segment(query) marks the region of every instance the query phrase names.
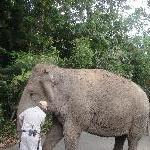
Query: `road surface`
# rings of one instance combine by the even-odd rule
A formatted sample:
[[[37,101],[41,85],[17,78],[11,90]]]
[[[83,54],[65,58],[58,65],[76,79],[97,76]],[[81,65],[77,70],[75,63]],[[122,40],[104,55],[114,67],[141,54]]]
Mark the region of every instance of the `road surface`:
[[[93,150],[91,149],[96,150],[113,150],[114,140],[114,138],[104,138],[100,137],[85,133],[84,132],[81,136],[79,147],[79,150]],[[140,141],[138,148],[138,150],[150,150],[150,137],[148,136],[144,136]],[[62,139],[56,146],[54,149],[55,150],[65,150],[64,143]],[[18,150],[18,145],[16,145],[14,146],[7,149],[8,150]],[[124,150],[127,150],[128,149],[127,142],[126,140],[124,147]]]

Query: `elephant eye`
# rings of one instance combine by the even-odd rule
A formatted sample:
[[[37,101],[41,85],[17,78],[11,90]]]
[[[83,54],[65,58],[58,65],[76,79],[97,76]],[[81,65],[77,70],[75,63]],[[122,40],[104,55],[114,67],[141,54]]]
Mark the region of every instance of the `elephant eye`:
[[[30,96],[34,96],[32,95],[37,94],[36,92],[32,90],[33,91],[29,91]]]
[[[32,97],[34,93],[30,93],[31,98]]]

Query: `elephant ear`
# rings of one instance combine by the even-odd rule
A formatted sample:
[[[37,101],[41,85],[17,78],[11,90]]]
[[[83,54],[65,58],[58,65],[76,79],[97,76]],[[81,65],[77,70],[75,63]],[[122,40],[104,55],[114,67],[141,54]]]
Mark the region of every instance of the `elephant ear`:
[[[44,73],[43,77],[40,78],[39,82],[41,86],[45,96],[46,96],[48,100],[53,101],[54,99],[54,87],[60,83],[62,79],[61,74],[55,74],[57,73],[53,74],[49,72],[51,71],[45,69],[43,73]]]
[[[52,74],[49,69],[45,69],[43,70],[44,76],[44,80],[50,81],[51,82],[53,86],[59,84],[57,83],[61,82],[61,74]]]
[[[54,93],[52,88],[53,88],[51,83],[49,83],[51,82],[43,79],[39,81],[45,96],[46,96],[46,97],[51,103],[54,99]]]

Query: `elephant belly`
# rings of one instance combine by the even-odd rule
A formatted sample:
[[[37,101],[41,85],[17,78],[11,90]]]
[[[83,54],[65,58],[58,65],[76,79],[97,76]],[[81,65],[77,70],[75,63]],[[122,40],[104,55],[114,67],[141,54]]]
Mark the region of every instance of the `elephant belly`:
[[[104,137],[109,137],[120,136],[126,134],[128,134],[131,127],[132,119],[132,118],[128,117],[130,118],[124,118],[117,116],[116,117],[112,116],[113,117],[106,116],[102,117],[101,115],[101,117],[94,115],[96,116],[94,116],[89,128],[88,128],[86,132],[96,135]]]

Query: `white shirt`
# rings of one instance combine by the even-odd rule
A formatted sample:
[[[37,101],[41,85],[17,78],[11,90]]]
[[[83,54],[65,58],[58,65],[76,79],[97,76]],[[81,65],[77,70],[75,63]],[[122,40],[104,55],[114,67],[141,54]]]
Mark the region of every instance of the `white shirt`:
[[[22,120],[23,120],[22,130],[31,130],[29,129],[37,130],[38,133],[40,133],[41,127],[44,123],[46,115],[44,111],[42,110],[37,106],[35,107],[33,107],[28,109],[24,111],[19,115],[19,119]]]

